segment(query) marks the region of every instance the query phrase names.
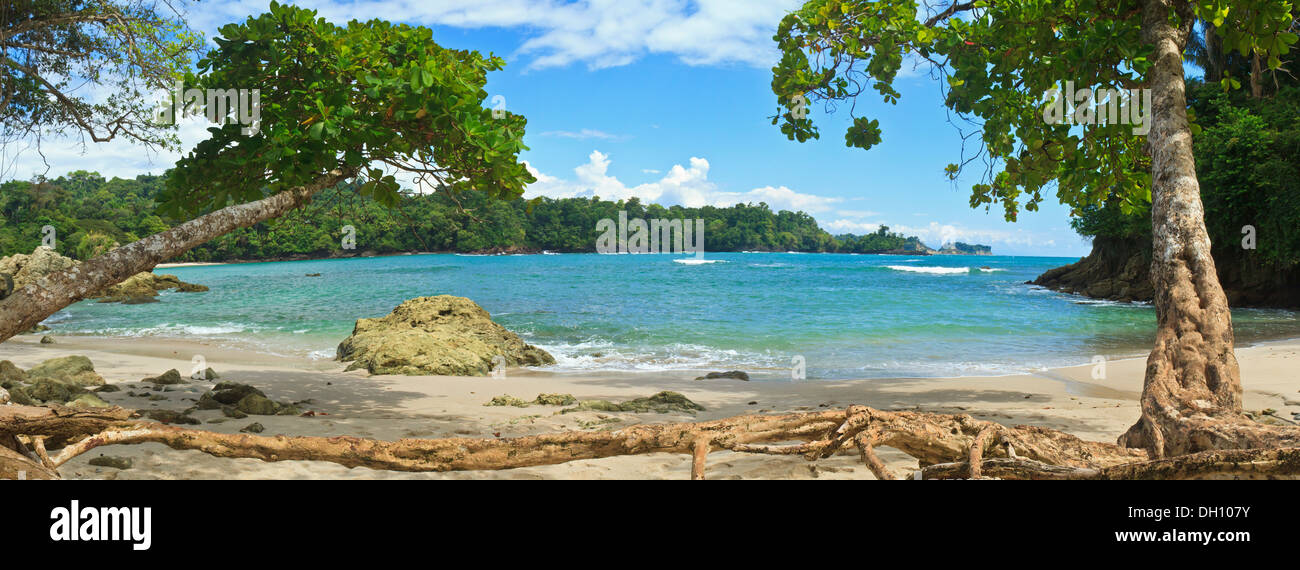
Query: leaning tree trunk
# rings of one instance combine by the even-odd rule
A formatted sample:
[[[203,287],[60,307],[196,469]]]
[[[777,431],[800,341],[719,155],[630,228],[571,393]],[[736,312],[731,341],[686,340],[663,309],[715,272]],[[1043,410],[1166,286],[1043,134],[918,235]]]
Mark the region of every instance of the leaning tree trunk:
[[[301,205],[314,194],[351,177],[355,171],[334,170],[320,177],[311,184],[287,190],[257,201],[227,207],[186,222],[171,229],[114,249],[70,269],[50,274],[13,293],[0,302],[0,343],[30,328],[66,306],[86,298],[141,272],[152,270],[157,264],[236,229],[250,226],[282,215]]]
[[[1191,29],[1192,11],[1187,0],[1147,0],[1143,11],[1143,40],[1154,48],[1148,86],[1153,92],[1152,126],[1146,140],[1152,156],[1152,200],[1153,256],[1150,274],[1155,291],[1158,328],[1155,344],[1147,363],[1140,420],[1119,439],[1121,446],[1147,448],[1155,458],[1219,449],[1236,449],[1296,445],[1300,437],[1294,430],[1280,430],[1252,422],[1242,415],[1242,392],[1229,307],[1215,269],[1193,157],[1192,137],[1187,118],[1182,53]],[[1176,28],[1168,20],[1171,7],[1178,13],[1181,22]]]

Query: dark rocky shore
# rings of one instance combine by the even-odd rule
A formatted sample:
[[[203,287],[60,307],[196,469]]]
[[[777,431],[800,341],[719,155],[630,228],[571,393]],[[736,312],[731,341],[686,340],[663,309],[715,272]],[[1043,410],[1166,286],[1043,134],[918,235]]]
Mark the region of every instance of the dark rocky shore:
[[[1099,237],[1094,240],[1092,253],[1075,263],[1047,271],[1028,284],[1038,285],[1054,290],[1093,298],[1125,302],[1152,302],[1154,293],[1149,274],[1151,259],[1151,244],[1129,240]],[[1228,259],[1216,250],[1216,261],[1219,278],[1232,307],[1300,308],[1300,272],[1293,268],[1266,267],[1253,262],[1249,257]]]

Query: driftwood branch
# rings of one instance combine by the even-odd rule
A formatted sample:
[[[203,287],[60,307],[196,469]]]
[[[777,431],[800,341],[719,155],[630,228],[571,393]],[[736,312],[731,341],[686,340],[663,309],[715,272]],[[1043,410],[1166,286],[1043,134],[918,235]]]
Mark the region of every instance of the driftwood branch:
[[[1268,478],[1300,475],[1300,450],[1218,451],[1148,462],[1145,452],[1107,443],[1089,442],[1059,431],[1030,426],[1010,427],[964,415],[884,411],[857,406],[842,410],[772,415],[747,415],[703,422],[635,425],[617,431],[556,433],[514,438],[464,438],[380,440],[352,437],[303,437],[226,434],[182,428],[138,419],[133,411],[116,408],[97,410],[4,406],[0,408],[0,477],[15,478],[20,470],[29,478],[58,478],[56,468],[83,453],[105,445],[159,443],[178,450],[195,450],[218,457],[259,459],[264,461],[309,460],[390,471],[429,472],[505,469],[557,464],[578,460],[653,453],[674,453],[692,456],[691,479],[704,479],[707,453],[718,450],[775,455],[800,455],[811,461],[855,449],[877,479],[896,479],[874,452],[877,446],[893,447],[919,460],[923,478],[1085,479],[1245,477]],[[33,448],[30,455],[19,439],[25,439]],[[45,448],[58,449],[52,456]]]

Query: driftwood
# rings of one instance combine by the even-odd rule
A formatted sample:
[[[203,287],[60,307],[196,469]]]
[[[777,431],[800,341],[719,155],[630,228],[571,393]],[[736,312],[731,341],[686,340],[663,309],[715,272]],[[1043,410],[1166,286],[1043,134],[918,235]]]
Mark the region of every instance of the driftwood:
[[[857,405],[844,410],[768,415],[748,415],[703,422],[636,425],[614,431],[557,433],[514,438],[464,438],[380,440],[351,437],[303,437],[226,434],[177,427],[141,420],[134,411],[120,408],[94,410],[0,405],[0,478],[58,479],[57,469],[76,456],[104,445],[160,443],[178,450],[196,450],[222,458],[252,458],[267,461],[310,460],[391,471],[426,472],[505,469],[563,463],[578,460],[653,453],[674,453],[692,455],[691,479],[704,479],[708,452],[715,451],[802,456],[812,461],[855,449],[877,479],[907,479],[889,471],[873,450],[880,445],[897,449],[920,461],[919,478],[1106,479],[1277,478],[1300,476],[1300,449],[1210,451],[1150,462],[1145,451],[1081,439],[1059,431],[1033,426],[1010,427],[964,415],[878,410]]]
[[[310,460],[392,471],[426,472],[503,469],[556,464],[577,460],[652,453],[679,453],[693,456],[691,478],[703,480],[709,451],[805,456],[810,461],[855,449],[878,479],[908,479],[889,472],[873,451],[880,446],[896,448],[920,461],[922,478],[1095,479],[1137,478],[1280,477],[1300,475],[1300,452],[1294,449],[1205,453],[1149,462],[1146,452],[1107,443],[1089,442],[1059,431],[1030,426],[1009,427],[965,415],[883,411],[857,405],[844,410],[768,415],[748,415],[703,422],[635,425],[617,431],[556,433],[514,438],[464,438],[379,440],[351,437],[299,437],[217,433],[165,425],[139,419],[134,411],[120,408],[82,410],[60,407],[0,406],[0,478],[58,478],[57,469],[76,456],[104,445],[158,443],[180,450],[197,450],[218,457],[259,459],[265,461]]]

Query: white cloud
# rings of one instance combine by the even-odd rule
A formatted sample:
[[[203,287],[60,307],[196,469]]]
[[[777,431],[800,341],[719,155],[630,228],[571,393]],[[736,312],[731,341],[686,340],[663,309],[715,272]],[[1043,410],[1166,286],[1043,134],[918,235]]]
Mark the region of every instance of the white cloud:
[[[595,69],[627,65],[648,54],[670,55],[689,65],[741,64],[765,69],[776,62],[776,50],[771,38],[782,16],[803,4],[803,0],[444,0],[362,0],[354,2],[323,0],[300,0],[297,5],[318,10],[321,16],[341,25],[351,19],[367,20],[378,16],[423,25],[439,25],[473,29],[487,27],[523,29],[527,35],[519,47],[519,54],[528,56],[527,67],[534,69],[582,64]],[[191,13],[197,26],[210,32],[220,25],[266,11],[266,2],[250,0],[205,4]]]
[[[545,196],[557,198],[598,196],[603,199],[618,201],[635,197],[646,203],[656,203],[667,206],[676,205],[698,207],[707,205],[728,206],[740,203],[766,203],[774,210],[800,210],[811,213],[826,212],[842,199],[801,193],[784,186],[766,186],[742,192],[720,190],[709,178],[710,166],[708,160],[698,157],[691,157],[687,165],[674,165],[660,180],[630,187],[608,172],[611,162],[607,154],[593,150],[587,162],[575,168],[573,180],[566,180],[543,173],[529,165],[529,171],[539,180],[527,188],[525,197]]]
[[[618,135],[615,135],[598,130],[585,128],[578,131],[548,131],[539,134],[543,136],[581,140],[596,139],[603,140],[620,140],[624,138]]]

